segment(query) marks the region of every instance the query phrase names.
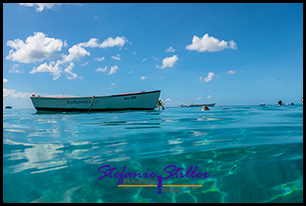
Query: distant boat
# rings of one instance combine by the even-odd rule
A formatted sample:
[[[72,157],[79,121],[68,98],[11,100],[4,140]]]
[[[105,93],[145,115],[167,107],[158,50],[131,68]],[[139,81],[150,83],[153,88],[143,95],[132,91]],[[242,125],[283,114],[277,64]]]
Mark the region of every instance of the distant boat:
[[[12,106],[6,106],[5,109],[12,109]]]
[[[259,104],[259,106],[265,106],[267,104]]]
[[[183,104],[179,106],[182,107],[201,107],[205,106],[210,107],[214,107],[216,103],[209,103],[205,104],[197,104],[183,105]]]
[[[91,111],[108,111],[131,110],[153,110],[156,108],[159,98],[161,90],[156,90],[156,91],[132,93],[119,94],[115,95],[101,96],[75,97],[42,97],[33,95],[30,97],[32,101],[33,105],[37,111],[82,111],[86,112]]]

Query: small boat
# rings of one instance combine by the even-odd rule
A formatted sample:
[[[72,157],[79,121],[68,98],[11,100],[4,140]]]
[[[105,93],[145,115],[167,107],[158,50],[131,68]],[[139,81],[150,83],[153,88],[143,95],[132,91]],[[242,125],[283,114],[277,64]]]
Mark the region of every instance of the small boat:
[[[6,106],[5,109],[12,109],[12,106]]]
[[[259,106],[265,106],[267,104],[259,104]]]
[[[37,111],[81,111],[85,112],[94,111],[109,111],[132,110],[153,110],[155,109],[159,99],[161,90],[159,90],[146,92],[144,91],[136,93],[129,93],[113,95],[101,96],[75,97],[44,97],[32,95],[30,97],[32,101],[33,105]]]
[[[214,107],[216,103],[209,103],[205,104],[197,104],[183,105],[183,104],[179,106],[182,107],[201,107],[205,106],[210,107]]]

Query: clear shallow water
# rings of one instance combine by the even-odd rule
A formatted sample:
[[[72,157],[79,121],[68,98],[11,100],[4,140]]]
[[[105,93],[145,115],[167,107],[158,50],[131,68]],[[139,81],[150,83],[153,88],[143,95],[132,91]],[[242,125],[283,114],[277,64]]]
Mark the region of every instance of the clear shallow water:
[[[167,108],[163,111],[138,111],[91,113],[38,113],[33,109],[3,109],[3,202],[187,202],[196,202],[200,203],[213,202],[303,202],[303,105],[281,106],[267,105],[269,106],[247,106],[215,107],[208,111],[201,111],[201,108]],[[202,185],[202,187],[169,187],[158,194],[158,187],[133,187],[123,188],[117,186],[118,178],[105,178],[98,180],[104,174],[97,171],[103,165],[119,168],[113,172],[122,172],[124,165],[127,172],[144,174],[153,172],[164,177],[168,176],[163,169],[169,165],[184,168],[184,175],[190,166],[198,166],[197,172],[208,172],[209,178],[180,178],[172,177],[161,182],[165,185]],[[138,180],[147,180],[151,178],[128,178]],[[157,186],[157,177],[152,179]]]

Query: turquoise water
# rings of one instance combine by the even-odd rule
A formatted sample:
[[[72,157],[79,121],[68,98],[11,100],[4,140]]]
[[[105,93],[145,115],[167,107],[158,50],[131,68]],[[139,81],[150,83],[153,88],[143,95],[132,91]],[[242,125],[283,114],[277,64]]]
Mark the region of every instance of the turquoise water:
[[[208,111],[201,111],[201,108],[167,108],[163,111],[137,111],[89,113],[38,113],[33,109],[3,109],[3,202],[145,202],[195,202],[199,203],[216,202],[303,202],[303,105],[281,106],[267,105],[269,106],[241,106],[215,107]],[[157,187],[117,187],[118,178],[105,177],[97,180],[104,175],[97,170],[104,165],[117,168],[112,174],[121,172],[126,165],[125,172],[147,174],[154,173],[166,177],[170,174],[163,171],[166,167],[172,165],[183,168],[184,175],[190,167],[198,166],[197,172],[207,172],[208,178],[171,177],[162,181],[162,185],[198,185],[202,187],[163,187],[160,195]],[[150,178],[136,177],[128,180],[150,180]],[[157,177],[151,179],[157,186]]]

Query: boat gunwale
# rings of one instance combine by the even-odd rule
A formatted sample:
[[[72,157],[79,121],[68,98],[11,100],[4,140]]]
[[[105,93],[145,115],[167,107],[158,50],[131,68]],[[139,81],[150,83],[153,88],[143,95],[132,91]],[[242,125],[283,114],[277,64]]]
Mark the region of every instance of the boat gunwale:
[[[215,102],[213,103],[209,103],[199,104],[185,105],[181,105],[178,107],[194,107],[207,106],[214,107],[216,103]]]
[[[135,95],[147,94],[150,93],[161,92],[161,90],[154,90],[156,91],[141,92],[131,93],[127,93],[112,95],[96,96],[95,97],[95,98],[99,98],[116,97],[124,96]],[[67,98],[65,99],[77,98],[81,99],[82,98],[91,98],[95,95],[91,96],[81,97],[43,97],[41,96],[37,97],[39,96],[32,97],[32,96],[29,98],[43,98],[56,99],[60,99]]]
[[[217,103],[206,103],[202,104],[197,104],[187,105],[190,106],[202,106],[211,105],[215,105]]]

